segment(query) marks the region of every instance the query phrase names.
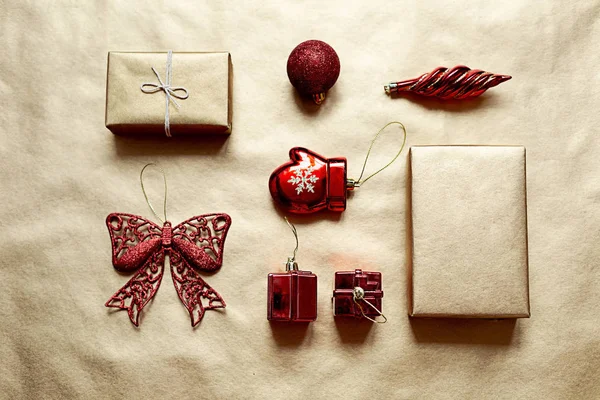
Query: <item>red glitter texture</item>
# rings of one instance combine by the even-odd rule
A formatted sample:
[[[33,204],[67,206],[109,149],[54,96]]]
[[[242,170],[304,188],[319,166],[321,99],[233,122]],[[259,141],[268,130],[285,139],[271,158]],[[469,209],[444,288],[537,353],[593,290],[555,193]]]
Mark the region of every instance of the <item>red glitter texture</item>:
[[[133,277],[106,302],[105,306],[126,310],[131,321],[135,326],[139,326],[139,317],[142,310],[155,295],[161,283],[164,272],[165,255],[169,255],[173,283],[180,299],[188,311],[191,319],[192,326],[196,326],[204,316],[206,310],[226,307],[223,299],[199,274],[196,270],[215,271],[221,267],[226,236],[232,220],[227,214],[208,214],[193,217],[173,227],[170,222],[165,222],[162,228],[156,224],[140,216],[123,213],[113,213],[107,216],[106,222],[111,239],[113,267],[120,271],[136,271]]]
[[[295,88],[302,94],[308,96],[323,94],[335,84],[339,76],[340,70],[340,62],[337,54],[331,46],[324,42],[317,40],[308,40],[298,45],[291,53],[288,59],[287,68],[287,73],[290,81]]]

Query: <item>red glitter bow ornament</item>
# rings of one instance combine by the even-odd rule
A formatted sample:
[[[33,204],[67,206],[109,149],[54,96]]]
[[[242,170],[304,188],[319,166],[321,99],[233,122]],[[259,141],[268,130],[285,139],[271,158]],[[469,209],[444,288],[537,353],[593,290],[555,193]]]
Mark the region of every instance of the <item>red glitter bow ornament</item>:
[[[398,82],[393,82],[384,86],[386,93],[411,92],[426,96],[437,97],[443,100],[455,99],[460,100],[479,96],[489,89],[512,78],[507,75],[499,75],[475,69],[473,70],[463,65],[459,65],[449,69],[445,67],[439,67],[429,73],[424,74],[417,78]]]
[[[165,184],[164,221],[157,215],[146,194],[143,183],[143,174],[145,169],[153,164],[148,164],[142,170],[140,176],[143,193],[153,213],[163,224],[162,228],[156,224],[140,216],[124,213],[110,213],[105,221],[111,238],[113,267],[122,272],[137,270],[133,277],[106,302],[105,306],[127,310],[130,320],[135,326],[139,326],[139,315],[148,302],[154,297],[161,283],[164,271],[165,256],[169,255],[172,279],[180,299],[190,314],[191,323],[194,328],[202,319],[206,310],[226,307],[223,298],[209,285],[202,278],[196,270],[215,271],[221,267],[226,236],[231,223],[230,216],[223,213],[195,216],[173,227],[166,217],[166,177],[163,171],[163,176]]]

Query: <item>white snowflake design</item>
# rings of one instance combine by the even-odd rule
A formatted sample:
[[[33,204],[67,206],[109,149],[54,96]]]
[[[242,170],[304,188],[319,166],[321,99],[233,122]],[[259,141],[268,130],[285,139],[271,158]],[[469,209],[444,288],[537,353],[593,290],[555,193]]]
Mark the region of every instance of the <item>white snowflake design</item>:
[[[314,185],[318,180],[319,178],[313,174],[313,167],[311,166],[304,170],[299,168],[294,171],[296,175],[291,177],[287,182],[292,184],[296,186],[295,188],[298,195],[302,193],[305,190],[310,193],[314,193]]]

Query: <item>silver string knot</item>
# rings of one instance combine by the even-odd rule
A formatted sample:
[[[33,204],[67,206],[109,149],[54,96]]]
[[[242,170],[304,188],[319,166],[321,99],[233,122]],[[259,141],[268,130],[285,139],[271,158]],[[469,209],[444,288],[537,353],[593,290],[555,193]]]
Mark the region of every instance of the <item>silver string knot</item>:
[[[175,99],[185,100],[190,96],[186,88],[182,87],[175,87],[171,85],[172,77],[172,52],[170,49],[167,54],[166,73],[165,82],[163,82],[160,76],[154,67],[151,68],[158,80],[159,84],[153,83],[143,83],[140,88],[143,93],[152,94],[161,91],[165,92],[165,120],[164,124],[165,128],[165,133],[167,137],[171,137],[170,126],[170,120],[169,105],[171,101],[179,110],[180,106]],[[182,94],[176,93],[178,92],[182,92]]]

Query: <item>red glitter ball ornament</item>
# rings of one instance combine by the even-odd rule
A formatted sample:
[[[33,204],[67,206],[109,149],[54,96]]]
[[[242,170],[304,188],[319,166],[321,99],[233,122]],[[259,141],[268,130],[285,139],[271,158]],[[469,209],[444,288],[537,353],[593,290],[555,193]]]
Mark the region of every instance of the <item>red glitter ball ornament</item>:
[[[331,46],[324,42],[317,40],[308,40],[298,45],[291,53],[288,59],[287,68],[287,73],[290,81],[295,88],[303,95],[312,97],[316,104],[321,104],[325,98],[325,94],[336,82],[339,76],[340,70],[340,62],[337,54]]]

